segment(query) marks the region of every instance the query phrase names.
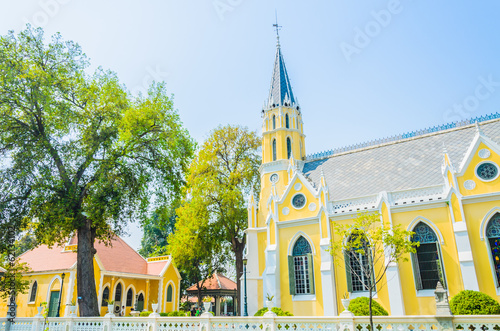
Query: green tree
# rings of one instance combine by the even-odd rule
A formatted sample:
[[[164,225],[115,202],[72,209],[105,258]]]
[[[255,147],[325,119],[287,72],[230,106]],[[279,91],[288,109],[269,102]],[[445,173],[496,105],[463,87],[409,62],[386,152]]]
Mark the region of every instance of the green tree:
[[[359,213],[352,224],[334,224],[334,237],[331,243],[330,252],[334,256],[337,264],[347,269],[347,278],[352,275],[358,279],[369,292],[369,313],[371,330],[374,330],[373,325],[373,312],[372,308],[373,294],[377,289],[379,290],[383,287],[385,280],[384,276],[390,264],[399,262],[408,261],[408,253],[415,253],[419,244],[411,241],[411,237],[414,233],[402,229],[398,226],[388,227],[383,224],[378,213]],[[353,267],[353,264],[360,267]]]
[[[175,226],[177,219],[176,210],[180,204],[178,197],[168,204],[159,207],[153,212],[151,217],[149,217],[142,223],[143,233],[143,237],[141,240],[141,247],[139,251],[141,255],[146,257],[163,255],[167,253],[168,237],[170,234],[174,232]]]
[[[77,289],[81,316],[99,316],[93,264],[95,239],[109,243],[112,237],[121,233],[124,225],[131,220],[143,218],[151,204],[161,205],[173,192],[178,192],[183,182],[182,175],[193,152],[193,141],[183,127],[163,84],[152,84],[147,95],[133,98],[113,73],[99,68],[92,76],[86,73],[89,64],[80,47],[72,41],[63,41],[60,35],[54,35],[51,42],[44,43],[43,30],[28,28],[15,36],[12,32],[0,38],[0,153],[5,162],[0,171],[1,184],[12,189],[0,202],[0,206],[8,206],[6,218],[18,223],[22,220],[32,220],[32,227],[38,243],[51,245],[64,242],[68,236],[76,235],[78,239],[77,257]]]
[[[223,253],[223,244],[218,238],[219,236],[213,231],[216,229],[209,224],[208,210],[201,205],[193,206],[200,201],[192,201],[188,196],[182,206],[177,210],[178,220],[175,226],[175,231],[169,235],[167,251],[172,257],[174,262],[185,280],[186,284],[196,284],[198,295],[198,303],[201,307],[202,294],[205,281],[211,277],[215,272],[223,272],[226,257]]]
[[[26,263],[21,263],[17,258],[13,264],[7,263],[4,262],[0,263],[0,299],[6,299],[10,297],[14,293],[18,294],[22,293],[26,293],[29,288],[29,281],[23,278],[22,274],[29,272],[30,270]]]
[[[239,299],[241,288],[239,279],[243,271],[243,252],[245,245],[244,231],[247,227],[247,213],[246,200],[252,191],[258,192],[260,183],[259,168],[262,159],[258,150],[261,144],[261,140],[256,134],[243,127],[227,125],[219,127],[212,131],[188,169],[187,186],[191,198],[188,204],[181,208],[188,209],[203,210],[212,231],[217,235],[217,239],[224,243],[223,248],[227,248],[234,257],[237,280],[237,294]]]

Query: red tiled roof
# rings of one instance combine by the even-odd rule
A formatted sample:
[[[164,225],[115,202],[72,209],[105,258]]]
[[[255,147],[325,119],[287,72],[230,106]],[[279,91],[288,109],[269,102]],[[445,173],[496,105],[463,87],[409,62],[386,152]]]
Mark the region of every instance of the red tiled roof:
[[[237,284],[233,281],[226,277],[221,274],[214,274],[211,278],[207,279],[203,284],[203,287],[209,290],[225,289],[230,290],[236,290],[237,288]],[[190,287],[186,290],[188,291],[197,289],[196,284],[195,284]]]
[[[111,245],[107,246],[103,243],[97,242],[93,245],[96,249],[98,258],[102,264],[103,268],[107,271],[150,275],[159,276],[164,267],[169,260],[165,260],[149,263],[124,241],[124,240],[117,236],[111,241]],[[26,262],[34,272],[70,269],[76,262],[77,256],[76,252],[70,251],[64,251],[64,247],[55,246],[50,249],[45,245],[42,245],[21,255],[20,258],[21,262]],[[68,245],[77,245],[76,235],[68,241]]]

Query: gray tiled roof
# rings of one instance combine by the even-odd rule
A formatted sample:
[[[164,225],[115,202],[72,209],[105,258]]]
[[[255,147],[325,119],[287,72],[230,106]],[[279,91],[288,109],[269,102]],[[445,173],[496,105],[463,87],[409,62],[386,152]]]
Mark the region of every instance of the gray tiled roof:
[[[303,171],[318,187],[321,171],[323,169],[328,187],[331,200],[340,200],[377,194],[382,191],[397,191],[439,185],[444,183],[441,171],[443,152],[443,143],[447,150],[451,161],[457,170],[474,137],[476,130],[474,126],[468,126],[386,144],[332,156],[326,158],[305,163]],[[481,129],[487,137],[500,144],[500,120],[494,120],[480,124]]]

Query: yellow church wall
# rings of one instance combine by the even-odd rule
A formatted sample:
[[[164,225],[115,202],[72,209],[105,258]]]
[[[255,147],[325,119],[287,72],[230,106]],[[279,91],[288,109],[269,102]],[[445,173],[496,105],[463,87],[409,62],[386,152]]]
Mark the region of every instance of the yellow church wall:
[[[280,259],[279,263],[281,272],[280,271],[281,308],[294,314],[294,315],[305,316],[309,315],[313,316],[323,315],[323,301],[320,268],[321,263],[320,254],[320,248],[319,244],[320,238],[319,228],[318,224],[303,225],[299,228],[293,227],[280,228],[279,235],[279,243]],[[288,253],[289,248],[292,240],[299,230],[306,234],[311,241],[313,248],[313,253],[314,282],[316,301],[293,301],[289,290]]]
[[[163,298],[162,298],[164,305],[162,305],[162,312],[169,312],[177,310],[177,302],[179,302],[179,280],[180,280],[171,264],[166,271],[164,275],[163,282]],[[172,285],[172,301],[170,302],[167,301],[167,289],[169,284]]]
[[[460,207],[460,203],[455,193],[452,193],[450,201],[453,213],[453,215],[450,214],[450,221],[452,215],[455,221],[456,222],[463,222],[461,209]]]
[[[316,217],[318,213],[318,200],[307,188],[305,184],[298,179],[290,184],[291,188],[284,200],[281,204],[279,204],[280,221],[292,220],[305,218]],[[301,209],[297,209],[292,205],[291,200],[297,193],[302,193],[306,197],[306,201],[305,205]],[[312,211],[307,208],[312,201],[316,204],[316,209]],[[286,207],[290,210],[287,216],[283,214],[283,208]],[[301,183],[301,187],[298,191],[294,188],[297,183]]]
[[[350,295],[347,286],[347,278],[344,258],[342,252],[334,257],[334,266],[336,289],[337,289],[336,294],[337,307],[342,307],[341,301],[344,295]],[[377,286],[378,290],[374,296],[374,300],[381,304],[389,313],[390,311],[389,296],[387,286]],[[342,241],[346,239],[335,234],[335,224],[343,225],[344,224],[350,224],[353,222],[353,218],[348,217],[344,219],[332,221],[332,232],[331,237],[333,241]],[[377,271],[382,265],[383,261],[381,261],[375,265]],[[363,292],[363,296],[369,297],[368,292]],[[382,284],[386,283],[385,275]],[[355,296],[360,294],[355,292]],[[354,296],[352,293],[351,298]],[[356,215],[352,216],[356,218]]]
[[[498,184],[500,179],[496,179],[492,181],[486,182],[478,178],[475,173],[476,168],[479,163],[486,161],[491,161],[500,166],[500,155],[496,154],[493,150],[487,147],[484,143],[480,143],[478,148],[476,149],[475,153],[463,175],[464,176],[457,177],[458,184],[461,194],[465,196],[472,195],[489,193],[498,192],[499,188]],[[470,190],[465,189],[463,185],[466,180],[473,180],[476,185],[474,189]],[[481,149],[485,149],[489,150],[491,154],[488,158],[479,158],[478,153]]]
[[[500,300],[500,296],[497,295],[495,279],[494,280],[493,268],[490,262],[491,255],[487,239],[481,240],[480,237],[480,228],[484,218],[495,208],[500,208],[500,201],[489,201],[487,202],[478,202],[470,204],[464,204],[464,213],[466,220],[473,258],[480,291]],[[489,216],[493,216],[494,212]]]
[[[463,289],[462,275],[458,261],[458,256],[453,228],[450,221],[448,205],[440,205],[433,208],[392,213],[393,225],[401,224],[402,228],[407,229],[412,221],[420,218],[431,222],[431,228],[440,230],[437,234],[438,238],[442,235],[444,243],[440,243],[440,248],[442,253],[445,276],[451,298]],[[406,314],[413,315],[429,315],[435,313],[434,294],[430,293],[426,296],[418,296],[415,287],[413,271],[409,254],[407,255],[408,261],[399,264],[400,275]]]

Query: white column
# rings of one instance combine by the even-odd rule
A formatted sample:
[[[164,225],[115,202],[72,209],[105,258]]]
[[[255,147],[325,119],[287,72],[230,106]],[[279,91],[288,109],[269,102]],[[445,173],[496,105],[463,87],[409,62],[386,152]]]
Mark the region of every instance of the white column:
[[[477,276],[473,260],[472,252],[466,224],[465,219],[461,222],[453,223],[453,227],[457,249],[458,254],[458,258],[461,270],[463,285],[465,290],[470,290],[479,291]]]
[[[66,303],[64,313],[64,317],[69,316],[70,312],[69,311],[69,306],[71,305],[72,297],[73,297],[75,280],[76,271],[71,271],[70,273],[68,287],[66,299]]]
[[[163,280],[162,278],[159,282],[158,289],[158,305],[159,303],[158,313],[161,312],[162,312],[163,306],[163,300],[162,296],[163,292]],[[175,306],[174,309],[175,311]]]
[[[258,292],[258,280],[262,279],[259,274],[259,259],[258,252],[259,248],[258,243],[257,230],[253,229],[246,229],[247,261],[247,305],[248,303],[247,309],[250,316],[253,316],[258,309],[259,305],[258,299],[258,295],[254,295]],[[242,290],[240,304],[243,313],[244,299],[243,301],[244,293],[244,279],[242,275],[241,280],[241,288]]]
[[[320,269],[324,312],[324,316],[336,316],[338,313],[335,285],[334,273],[333,268],[333,260],[332,256],[329,251],[326,250],[330,248],[330,238],[324,238],[320,240],[320,249],[321,265]]]
[[[396,316],[401,316],[405,315],[403,296],[402,288],[400,278],[398,264],[394,262],[391,262],[388,267],[386,273],[387,286],[389,294],[389,299],[391,315]]]

